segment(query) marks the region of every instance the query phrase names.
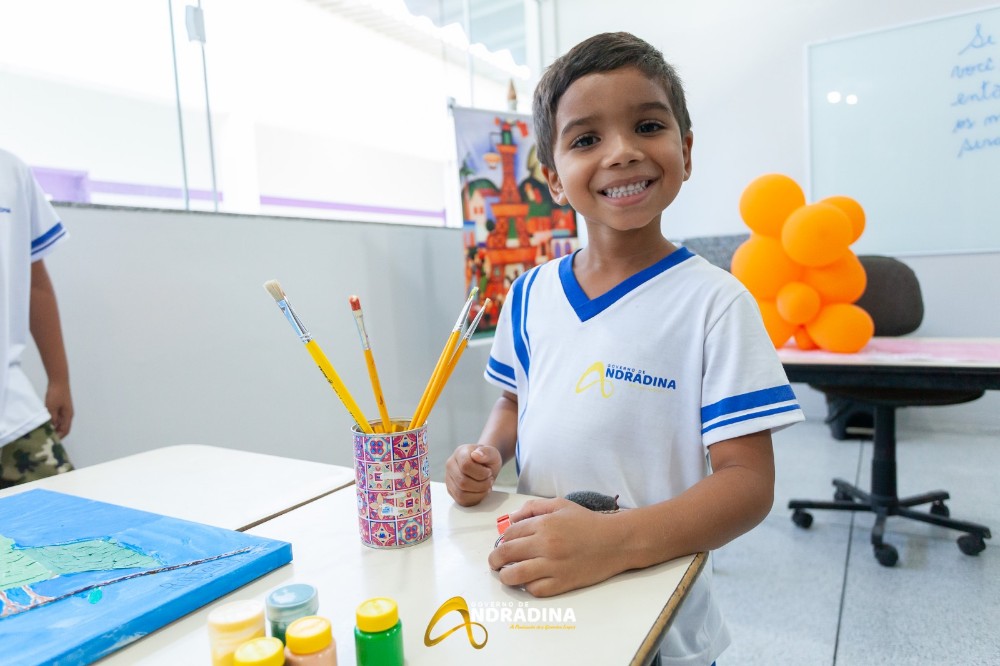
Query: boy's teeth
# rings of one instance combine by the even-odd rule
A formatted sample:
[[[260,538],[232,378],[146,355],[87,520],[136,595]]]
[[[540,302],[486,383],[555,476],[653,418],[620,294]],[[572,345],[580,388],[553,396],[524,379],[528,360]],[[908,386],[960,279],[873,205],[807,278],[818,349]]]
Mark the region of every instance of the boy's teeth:
[[[643,182],[634,183],[626,186],[610,188],[605,191],[605,195],[611,198],[618,198],[635,194],[644,190],[648,185],[648,181],[641,181]]]

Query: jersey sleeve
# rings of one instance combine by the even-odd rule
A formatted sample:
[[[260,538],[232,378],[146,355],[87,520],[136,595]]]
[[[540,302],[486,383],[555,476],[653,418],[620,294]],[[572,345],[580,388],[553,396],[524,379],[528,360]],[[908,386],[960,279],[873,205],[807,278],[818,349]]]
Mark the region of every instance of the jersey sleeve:
[[[22,164],[24,196],[31,227],[31,262],[38,261],[48,254],[57,244],[68,237],[67,232],[57,213],[47,199],[43,190],[31,173],[27,166]]]
[[[505,390],[517,393],[517,382],[515,370],[516,357],[514,347],[511,312],[513,308],[512,294],[515,289],[512,285],[505,298],[494,334],[493,343],[484,373],[485,380]]]
[[[764,327],[758,308],[751,295],[744,291],[728,307],[706,336],[701,416],[703,444],[708,446],[719,441],[767,430],[776,430],[803,420],[804,416],[778,357]]]

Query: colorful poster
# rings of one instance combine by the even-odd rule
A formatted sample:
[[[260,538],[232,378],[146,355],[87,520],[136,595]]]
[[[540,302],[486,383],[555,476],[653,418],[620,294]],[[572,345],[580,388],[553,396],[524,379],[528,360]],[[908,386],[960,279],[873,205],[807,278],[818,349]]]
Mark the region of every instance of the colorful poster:
[[[470,318],[477,314],[486,298],[490,298],[494,306],[484,315],[476,334],[492,334],[505,296],[512,282],[522,273],[539,264],[571,253],[579,247],[576,214],[570,206],[558,206],[553,202],[536,155],[535,139],[530,116],[513,113],[454,107],[453,111],[458,158],[467,290],[477,285],[479,302],[473,307]]]
[[[32,490],[0,499],[0,662],[7,664],[85,664],[96,660],[193,611],[291,561],[291,544],[45,490]]]

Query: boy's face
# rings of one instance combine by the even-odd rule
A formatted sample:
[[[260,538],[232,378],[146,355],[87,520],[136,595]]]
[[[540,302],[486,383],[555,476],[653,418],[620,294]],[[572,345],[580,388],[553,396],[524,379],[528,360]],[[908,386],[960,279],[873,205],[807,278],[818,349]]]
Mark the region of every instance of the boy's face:
[[[555,170],[544,170],[553,198],[561,205],[568,203],[591,224],[599,224],[621,231],[643,228],[654,220],[658,223],[662,212],[676,197],[683,182],[690,176],[692,135],[682,136],[666,92],[659,83],[648,78],[636,68],[627,67],[607,72],[589,74],[573,82],[560,99],[555,117],[553,154]]]

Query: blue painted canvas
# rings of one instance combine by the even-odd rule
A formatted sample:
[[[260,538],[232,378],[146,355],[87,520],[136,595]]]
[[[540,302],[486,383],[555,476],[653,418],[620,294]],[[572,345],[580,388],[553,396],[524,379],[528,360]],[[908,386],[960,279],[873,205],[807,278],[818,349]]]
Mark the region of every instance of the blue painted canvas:
[[[0,642],[3,664],[86,664],[98,659],[291,561],[291,544],[45,490],[33,490],[0,499]]]

